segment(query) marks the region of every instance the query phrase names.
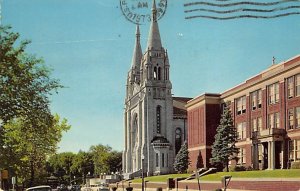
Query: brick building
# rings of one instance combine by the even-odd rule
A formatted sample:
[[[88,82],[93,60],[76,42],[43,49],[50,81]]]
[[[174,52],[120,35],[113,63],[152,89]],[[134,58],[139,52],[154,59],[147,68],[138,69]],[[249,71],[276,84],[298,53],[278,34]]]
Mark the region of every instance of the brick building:
[[[234,124],[237,129],[238,139],[236,145],[239,148],[238,161],[231,161],[231,164],[235,164],[247,166],[251,166],[256,169],[275,169],[288,168],[292,161],[300,161],[300,55],[279,64],[274,64],[266,70],[238,85],[220,94],[216,94],[206,93],[191,100],[186,105],[188,112],[188,144],[191,162],[191,169],[202,167],[210,167],[211,148],[220,118],[222,104],[228,101],[231,101],[231,108]]]

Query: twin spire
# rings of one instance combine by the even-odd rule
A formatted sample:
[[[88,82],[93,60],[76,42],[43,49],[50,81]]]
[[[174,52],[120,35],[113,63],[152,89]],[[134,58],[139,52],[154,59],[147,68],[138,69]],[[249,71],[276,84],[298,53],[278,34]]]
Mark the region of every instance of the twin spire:
[[[162,46],[161,41],[159,29],[157,21],[157,13],[156,4],[155,0],[153,0],[152,9],[152,17],[149,34],[148,38],[147,49],[145,50],[162,50]],[[136,30],[136,38],[134,50],[132,60],[132,66],[131,70],[136,74],[140,73],[139,72],[142,58],[143,55],[140,42],[140,30],[139,25],[137,25]],[[134,79],[133,75],[131,80],[134,80],[133,77]]]
[[[152,9],[152,17],[150,29],[149,33],[148,40],[147,48],[151,50],[152,49],[157,50],[161,50],[162,46],[161,41],[159,29],[157,21],[157,13],[156,4],[155,0],[153,0]]]
[[[140,69],[140,64],[142,57],[142,51],[140,41],[140,32],[139,25],[137,25],[136,30],[136,38],[134,50],[133,54],[132,63],[132,68],[138,70]]]
[[[157,15],[156,2],[157,1],[153,0],[152,9],[152,17],[149,34],[148,38],[147,49],[145,50],[160,50],[162,49],[162,45],[160,35],[157,19]],[[140,63],[143,53],[142,55],[142,51],[140,43],[140,32],[139,25],[137,25],[136,30],[136,39],[133,56],[132,62],[132,66],[136,67],[134,68],[138,68],[140,67]]]

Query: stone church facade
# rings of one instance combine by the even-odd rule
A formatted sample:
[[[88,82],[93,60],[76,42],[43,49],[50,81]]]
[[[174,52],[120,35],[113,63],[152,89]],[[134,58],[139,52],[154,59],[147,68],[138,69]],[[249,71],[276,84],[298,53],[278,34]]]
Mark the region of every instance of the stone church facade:
[[[137,26],[136,37],[131,67],[128,73],[127,79],[124,117],[125,135],[125,146],[123,154],[123,174],[128,178],[141,175],[142,171],[147,175],[164,174],[172,172],[175,155],[179,151],[180,147],[186,139],[187,135],[187,115],[185,105],[190,98],[172,97],[172,85],[169,72],[170,66],[168,54],[162,45],[157,18],[157,13],[156,6],[154,1],[152,9],[152,17],[146,50],[143,54],[140,42],[140,33],[139,26]]]

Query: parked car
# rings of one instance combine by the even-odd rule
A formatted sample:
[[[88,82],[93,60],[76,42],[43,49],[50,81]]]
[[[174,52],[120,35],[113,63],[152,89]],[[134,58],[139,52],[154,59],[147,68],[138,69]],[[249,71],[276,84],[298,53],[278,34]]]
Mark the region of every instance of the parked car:
[[[40,185],[42,186],[38,186],[27,188],[26,191],[52,191],[51,187],[47,185]]]

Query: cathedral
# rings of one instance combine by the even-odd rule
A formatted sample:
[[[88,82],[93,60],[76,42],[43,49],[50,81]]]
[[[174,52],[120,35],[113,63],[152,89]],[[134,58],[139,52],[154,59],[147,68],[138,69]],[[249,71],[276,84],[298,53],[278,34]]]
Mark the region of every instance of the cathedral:
[[[171,173],[173,170],[173,165],[175,157],[187,136],[187,112],[185,106],[189,98],[177,97],[172,97],[172,84],[170,80],[170,65],[167,51],[162,45],[157,18],[157,10],[154,0],[152,8],[152,16],[146,51],[143,54],[140,42],[140,31],[138,25],[136,31],[136,38],[131,66],[127,78],[124,119],[125,133],[125,146],[123,154],[123,173],[126,179],[139,176],[143,173],[147,176]]]

